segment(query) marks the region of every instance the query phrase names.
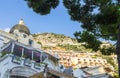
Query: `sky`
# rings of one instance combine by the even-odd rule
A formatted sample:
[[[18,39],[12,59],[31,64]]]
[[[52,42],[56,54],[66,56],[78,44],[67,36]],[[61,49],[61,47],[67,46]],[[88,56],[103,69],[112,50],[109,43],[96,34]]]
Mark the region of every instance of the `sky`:
[[[25,24],[30,30],[32,34],[37,33],[42,33],[47,32],[59,34],[63,34],[67,36],[74,37],[73,33],[76,31],[81,31],[82,29],[80,27],[80,23],[76,22],[71,20],[69,15],[68,14],[66,9],[61,2],[60,4],[56,9],[52,10],[50,14],[46,15],[43,16],[36,13],[30,8],[28,7],[27,3],[23,0],[1,0],[0,3],[0,29],[8,31],[11,28],[16,24],[18,24],[19,20],[22,19],[23,19]]]

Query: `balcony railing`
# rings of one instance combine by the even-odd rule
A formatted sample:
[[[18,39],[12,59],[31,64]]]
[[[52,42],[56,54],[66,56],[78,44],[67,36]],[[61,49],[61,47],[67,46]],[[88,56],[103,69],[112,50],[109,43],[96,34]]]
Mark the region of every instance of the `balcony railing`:
[[[32,63],[30,59],[25,59],[24,61],[24,65],[28,66],[29,67],[33,66],[32,65]]]
[[[46,63],[40,62],[41,63],[33,62],[32,63],[33,60],[23,58],[23,57],[16,56],[12,56],[12,62],[16,64],[25,66],[37,69],[38,70],[44,70]]]
[[[21,64],[21,58],[17,56],[13,56],[12,58],[12,62],[19,64]]]
[[[39,63],[34,63],[34,68],[39,69],[40,71],[41,67],[41,64]]]

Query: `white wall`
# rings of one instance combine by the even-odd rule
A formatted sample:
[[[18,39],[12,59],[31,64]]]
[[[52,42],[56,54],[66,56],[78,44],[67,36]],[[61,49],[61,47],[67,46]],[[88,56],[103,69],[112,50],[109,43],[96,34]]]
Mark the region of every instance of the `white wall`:
[[[53,63],[54,62],[48,59],[44,59],[46,60],[44,62],[48,64],[48,67],[52,69],[60,72],[60,68],[59,65],[56,65]]]
[[[73,73],[74,77],[81,78],[86,77],[85,73],[80,69],[73,69]]]

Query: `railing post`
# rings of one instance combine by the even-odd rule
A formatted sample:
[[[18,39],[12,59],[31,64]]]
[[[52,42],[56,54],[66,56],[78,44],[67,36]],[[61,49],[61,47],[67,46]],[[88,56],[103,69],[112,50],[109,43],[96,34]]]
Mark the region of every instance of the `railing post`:
[[[25,56],[24,55],[24,48],[22,48],[22,53],[21,57]]]
[[[15,43],[13,41],[12,44],[11,52],[15,51],[14,50]]]
[[[34,51],[32,49],[32,61],[34,57]]]

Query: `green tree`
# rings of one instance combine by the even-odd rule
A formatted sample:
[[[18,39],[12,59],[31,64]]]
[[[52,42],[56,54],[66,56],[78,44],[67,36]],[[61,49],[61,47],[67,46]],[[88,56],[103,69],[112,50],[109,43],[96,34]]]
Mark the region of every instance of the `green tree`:
[[[74,34],[74,35],[78,42],[82,41],[81,40],[80,36],[81,34],[81,32],[77,32],[77,30]]]
[[[85,42],[87,43],[83,45],[87,48],[93,48],[91,49],[95,51],[99,50],[99,49],[101,42],[95,37],[93,33],[85,31],[81,32],[83,33],[79,32],[75,32],[74,34],[76,38],[78,41],[79,42]]]
[[[43,15],[49,14],[51,10],[51,9],[55,9],[56,7],[57,5],[58,7],[59,1],[60,0],[24,0],[27,1],[28,6],[33,9],[36,13]]]
[[[104,55],[110,55],[114,53],[115,53],[115,47],[114,46],[106,47],[104,45],[104,47],[100,49],[100,52]]]
[[[116,51],[118,58],[119,74],[120,77],[120,24],[120,0],[63,0],[63,3],[68,12],[68,13],[73,21],[78,21],[83,29],[91,33],[96,37],[100,37],[106,39],[113,40],[117,40]],[[30,7],[36,12],[41,14],[42,15],[49,14],[51,9],[53,8],[55,9],[58,5],[60,0],[26,0],[29,6]],[[92,40],[94,41],[93,43],[96,41]]]

